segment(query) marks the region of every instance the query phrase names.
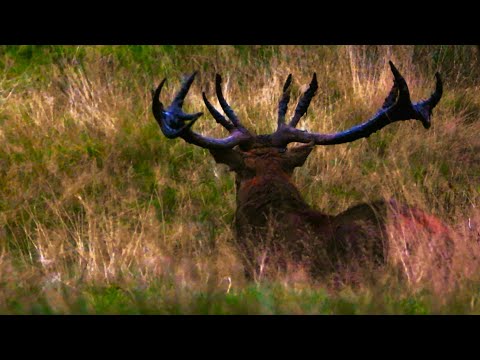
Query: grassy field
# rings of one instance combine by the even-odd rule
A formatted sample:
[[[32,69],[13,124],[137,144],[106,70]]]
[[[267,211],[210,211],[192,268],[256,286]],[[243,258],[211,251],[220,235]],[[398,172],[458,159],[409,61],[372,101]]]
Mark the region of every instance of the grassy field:
[[[480,313],[480,95],[480,55],[474,46],[0,46],[0,313],[9,314],[358,314],[451,314]],[[233,245],[232,223],[235,209],[234,177],[203,149],[163,137],[150,111],[150,92],[165,76],[169,79],[161,97],[168,103],[184,74],[200,71],[184,106],[188,112],[206,111],[200,94],[203,89],[213,100],[215,72],[223,74],[225,95],[245,125],[259,133],[274,131],[280,89],[288,73],[294,74],[294,99],[304,91],[314,71],[318,74],[319,90],[300,126],[315,132],[335,132],[367,119],[380,107],[393,82],[387,60],[392,60],[406,78],[414,101],[428,96],[434,87],[434,72],[440,71],[445,83],[444,97],[434,112],[432,128],[428,131],[416,122],[395,123],[365,140],[332,147],[318,147],[295,175],[296,183],[309,205],[334,215],[359,202],[392,196],[436,215],[454,228],[455,249],[452,263],[441,264],[450,274],[447,280],[435,274],[427,239],[419,237],[414,251],[393,253],[383,268],[362,271],[353,282],[335,273],[327,278],[311,279],[300,268],[255,282],[245,281],[240,258]],[[210,116],[205,116],[196,123],[195,130],[215,137],[226,134]],[[393,234],[392,242],[401,242],[401,234]]]

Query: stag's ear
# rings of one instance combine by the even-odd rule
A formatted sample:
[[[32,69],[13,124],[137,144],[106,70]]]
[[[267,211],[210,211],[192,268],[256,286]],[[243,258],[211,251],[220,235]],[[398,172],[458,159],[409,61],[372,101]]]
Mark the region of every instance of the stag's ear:
[[[283,165],[286,171],[293,172],[294,168],[303,166],[306,160],[313,149],[315,145],[312,143],[306,144],[288,149],[284,156],[284,161]]]
[[[239,151],[231,149],[208,149],[214,158],[217,163],[228,165],[230,171],[238,171],[242,170],[245,166],[243,155]]]

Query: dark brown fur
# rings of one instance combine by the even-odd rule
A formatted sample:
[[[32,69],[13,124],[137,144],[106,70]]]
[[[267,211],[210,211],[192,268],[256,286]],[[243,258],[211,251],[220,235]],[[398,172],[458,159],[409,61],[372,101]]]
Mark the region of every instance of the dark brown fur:
[[[396,227],[421,228],[432,234],[448,233],[449,229],[442,221],[417,209],[399,205],[395,200],[374,202],[370,204],[358,204],[337,215],[330,215],[312,209],[303,199],[291,178],[294,168],[302,165],[313,148],[305,145],[283,151],[272,147],[256,148],[248,151],[234,150],[211,151],[217,162],[227,164],[236,173],[237,203],[235,226],[237,243],[251,276],[265,258],[275,259],[278,265],[284,266],[288,260],[308,266],[313,274],[320,274],[333,271],[339,266],[353,262],[383,263],[388,252],[387,222]]]

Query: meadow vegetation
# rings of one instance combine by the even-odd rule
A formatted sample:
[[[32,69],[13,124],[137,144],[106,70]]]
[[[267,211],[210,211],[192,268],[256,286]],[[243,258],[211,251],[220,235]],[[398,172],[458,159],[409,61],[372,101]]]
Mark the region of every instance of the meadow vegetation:
[[[439,314],[480,313],[480,56],[475,46],[367,46],[0,46],[0,313],[11,314],[138,314]],[[449,277],[440,276],[433,259],[435,252],[425,234],[389,234],[393,250],[382,268],[364,269],[353,278],[336,274],[313,280],[299,267],[253,282],[245,280],[241,260],[233,245],[232,223],[235,209],[235,178],[204,149],[163,137],[152,115],[150,91],[165,77],[169,79],[161,97],[168,104],[184,75],[196,70],[200,71],[184,105],[187,112],[206,111],[200,94],[203,89],[213,100],[215,72],[223,74],[225,95],[245,125],[259,133],[273,132],[276,124],[277,105],[285,77],[292,72],[294,100],[306,89],[313,72],[317,72],[319,89],[299,127],[319,132],[339,131],[367,119],[380,107],[393,82],[387,60],[393,60],[408,82],[414,101],[428,96],[434,87],[434,73],[439,70],[444,80],[444,95],[434,113],[432,128],[427,131],[417,122],[394,123],[366,139],[343,145],[316,148],[304,166],[296,170],[295,181],[309,205],[334,215],[357,203],[393,197],[440,217],[453,228],[454,250],[452,261],[441,264]],[[214,136],[225,136],[225,131],[206,114],[195,125],[195,131]],[[415,236],[415,247],[407,250],[403,245],[405,236]]]

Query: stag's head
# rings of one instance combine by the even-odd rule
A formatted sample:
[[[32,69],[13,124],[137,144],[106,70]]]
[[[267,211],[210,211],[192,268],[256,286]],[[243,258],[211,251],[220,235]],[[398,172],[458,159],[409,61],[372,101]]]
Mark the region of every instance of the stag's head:
[[[428,99],[415,103],[411,102],[409,90],[405,80],[391,61],[390,65],[394,78],[393,87],[378,112],[368,121],[338,133],[324,134],[305,131],[296,128],[299,121],[306,112],[310,103],[318,88],[317,79],[315,73],[307,90],[301,97],[290,121],[285,121],[290,95],[291,75],[289,75],[284,85],[278,108],[277,130],[270,134],[255,134],[243,126],[240,120],[225,99],[222,92],[220,75],[216,75],[216,95],[226,117],[219,112],[209,101],[203,92],[203,99],[207,108],[215,120],[229,132],[229,136],[219,139],[200,135],[192,130],[192,126],[203,113],[187,114],[182,111],[184,100],[195,77],[195,73],[186,78],[170,106],[165,109],[159,98],[165,79],[161,82],[156,91],[152,91],[153,102],[152,107],[153,113],[164,135],[168,138],[182,138],[187,142],[210,150],[217,163],[227,164],[237,175],[237,185],[241,186],[244,182],[259,181],[263,178],[273,179],[281,177],[289,178],[295,167],[302,166],[315,145],[331,145],[351,142],[368,136],[393,122],[405,120],[419,120],[427,130],[431,125],[432,111],[442,97],[442,85],[440,74],[436,73],[436,89]],[[302,143],[303,145],[287,148],[289,143]]]

